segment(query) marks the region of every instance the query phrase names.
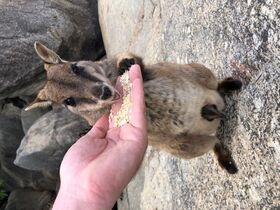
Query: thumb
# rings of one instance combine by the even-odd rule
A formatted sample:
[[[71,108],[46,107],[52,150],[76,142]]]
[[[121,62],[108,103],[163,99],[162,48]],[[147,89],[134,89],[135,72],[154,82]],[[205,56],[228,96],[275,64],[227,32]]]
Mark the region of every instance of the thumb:
[[[108,114],[104,115],[95,123],[95,124],[92,128],[86,135],[87,136],[90,138],[104,138],[106,135],[109,128],[109,118]]]

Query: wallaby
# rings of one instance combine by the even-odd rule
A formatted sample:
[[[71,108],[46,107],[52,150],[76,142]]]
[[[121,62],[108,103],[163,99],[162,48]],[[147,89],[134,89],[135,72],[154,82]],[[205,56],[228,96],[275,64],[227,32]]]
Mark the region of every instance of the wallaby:
[[[160,63],[151,65],[144,65],[141,58],[132,54],[127,53],[111,58],[96,62],[88,61],[69,62],[61,59],[57,54],[39,42],[35,42],[35,49],[38,55],[43,60],[47,75],[47,81],[43,89],[39,91],[37,97],[34,101],[27,109],[54,104],[60,104],[64,105],[71,111],[81,116],[87,120],[91,126],[94,124],[97,118],[110,111],[111,105],[120,97],[115,88],[115,84],[118,76],[123,74],[131,65],[136,64],[140,65],[143,77],[148,129],[149,144],[179,157],[188,159],[200,156],[213,149],[221,167],[225,169],[232,174],[236,173],[238,170],[229,150],[224,147],[215,135],[221,119],[224,115],[222,111],[224,108],[224,101],[222,95],[228,92],[240,89],[242,85],[241,81],[231,78],[227,78],[219,83],[211,71],[203,65],[195,63],[185,64]]]

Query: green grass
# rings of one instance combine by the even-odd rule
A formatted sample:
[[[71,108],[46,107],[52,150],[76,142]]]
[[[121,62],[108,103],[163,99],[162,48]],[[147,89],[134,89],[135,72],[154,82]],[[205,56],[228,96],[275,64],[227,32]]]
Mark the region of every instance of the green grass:
[[[2,201],[6,199],[8,195],[4,189],[3,186],[3,182],[4,181],[0,180],[0,201]]]

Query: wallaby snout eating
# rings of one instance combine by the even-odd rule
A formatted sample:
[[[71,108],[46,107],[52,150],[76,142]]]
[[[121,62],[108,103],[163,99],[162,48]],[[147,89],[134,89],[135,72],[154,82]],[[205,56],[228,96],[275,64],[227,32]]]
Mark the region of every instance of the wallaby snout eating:
[[[144,65],[141,58],[129,53],[122,54],[115,57],[96,62],[88,61],[69,62],[61,59],[57,54],[39,42],[35,42],[35,48],[37,53],[44,62],[47,75],[47,81],[44,87],[38,94],[35,100],[27,109],[54,104],[59,104],[64,105],[71,111],[81,116],[87,120],[91,126],[94,124],[96,119],[105,113],[110,111],[110,107],[120,96],[115,88],[115,84],[118,76],[122,74],[133,64],[139,64],[141,68],[144,84],[145,100],[148,126],[149,144],[155,147],[166,151],[181,158],[188,159],[200,156],[213,149],[221,167],[225,169],[232,174],[236,173],[238,170],[229,150],[224,147],[216,136],[216,131],[223,116],[224,101],[221,95],[231,91],[240,89],[242,85],[241,81],[229,78],[219,82],[211,71],[203,65],[195,63],[185,64],[160,63],[151,65]]]

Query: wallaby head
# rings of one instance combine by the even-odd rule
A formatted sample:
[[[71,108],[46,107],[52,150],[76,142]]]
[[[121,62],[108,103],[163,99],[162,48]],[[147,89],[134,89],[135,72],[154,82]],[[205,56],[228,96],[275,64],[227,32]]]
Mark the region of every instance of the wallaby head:
[[[112,70],[114,67],[114,62],[96,62],[88,61],[70,62],[63,60],[54,52],[39,42],[35,42],[34,46],[37,53],[44,62],[44,66],[47,74],[47,81],[43,89],[38,94],[36,99],[25,109],[28,110],[37,107],[47,106],[54,104],[61,104],[66,106],[71,111],[78,114],[89,112],[94,112],[95,110],[99,110],[111,104],[120,97],[119,92],[114,88],[118,73]]]

